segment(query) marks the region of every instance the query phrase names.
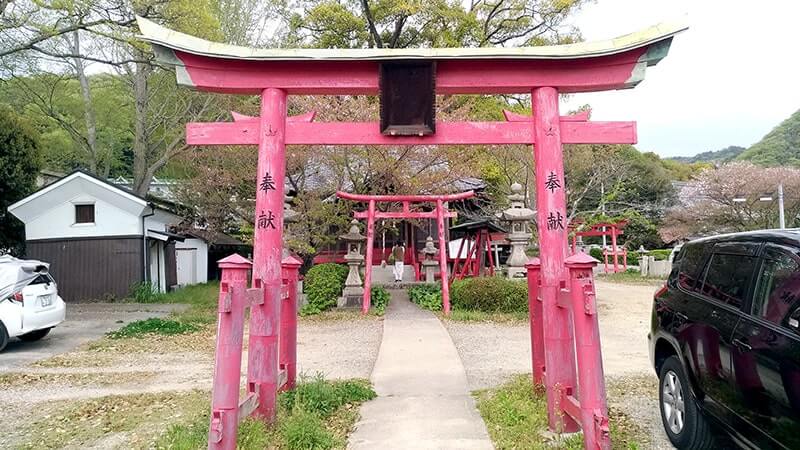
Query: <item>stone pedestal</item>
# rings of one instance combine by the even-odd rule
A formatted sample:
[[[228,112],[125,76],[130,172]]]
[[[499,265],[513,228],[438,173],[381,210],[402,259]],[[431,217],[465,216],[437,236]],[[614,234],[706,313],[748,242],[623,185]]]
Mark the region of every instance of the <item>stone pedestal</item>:
[[[359,271],[359,269],[364,260],[363,256],[359,254],[349,253],[344,257],[349,267],[349,271],[341,297],[337,300],[337,307],[361,307],[364,291]]]
[[[525,268],[528,258],[525,252],[525,250],[528,246],[531,235],[530,233],[517,233],[513,232],[508,235],[508,240],[511,244],[512,250],[507,262],[507,270],[509,278],[525,278],[527,275],[527,269]]]
[[[424,270],[425,276],[425,283],[435,283],[435,271],[438,267],[439,263],[438,261],[430,260],[425,260],[421,263]]]
[[[339,237],[347,243],[347,253],[344,258],[349,267],[348,276],[346,280],[342,295],[337,302],[337,307],[361,307],[363,302],[364,289],[362,285],[359,269],[365,258],[361,253],[361,244],[366,238],[360,234],[357,220],[353,219],[348,233]]]

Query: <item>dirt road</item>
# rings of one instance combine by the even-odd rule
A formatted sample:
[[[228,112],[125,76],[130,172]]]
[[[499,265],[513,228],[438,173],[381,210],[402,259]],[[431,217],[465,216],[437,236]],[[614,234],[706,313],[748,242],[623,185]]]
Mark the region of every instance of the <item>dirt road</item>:
[[[5,350],[0,355],[0,374],[43,359],[68,352],[87,342],[101,338],[108,332],[118,329],[132,321],[155,317],[162,317],[173,311],[184,308],[186,305],[170,304],[98,303],[71,304],[67,305],[66,321],[52,329],[48,336],[37,342],[29,343],[12,339]]]

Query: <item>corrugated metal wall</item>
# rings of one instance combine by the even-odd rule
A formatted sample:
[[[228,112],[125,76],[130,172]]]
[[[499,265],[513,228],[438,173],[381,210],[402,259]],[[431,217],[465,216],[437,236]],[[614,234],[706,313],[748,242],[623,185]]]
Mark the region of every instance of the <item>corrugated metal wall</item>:
[[[58,285],[59,294],[66,302],[84,300],[107,300],[113,298],[123,298],[129,295],[131,286],[142,281],[142,242],[140,237],[117,237],[111,238],[27,241],[27,257],[44,261],[50,263],[50,271]]]

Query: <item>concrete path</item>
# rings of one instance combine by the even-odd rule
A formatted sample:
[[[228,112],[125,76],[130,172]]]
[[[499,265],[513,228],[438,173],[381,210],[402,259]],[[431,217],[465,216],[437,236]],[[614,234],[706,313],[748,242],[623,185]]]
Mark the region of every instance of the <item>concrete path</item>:
[[[379,396],[361,407],[361,418],[350,438],[349,449],[493,449],[484,423],[476,409],[468,387],[465,370],[449,334],[434,315],[409,302],[406,291],[391,290],[392,298],[385,316],[383,338],[371,379]]]

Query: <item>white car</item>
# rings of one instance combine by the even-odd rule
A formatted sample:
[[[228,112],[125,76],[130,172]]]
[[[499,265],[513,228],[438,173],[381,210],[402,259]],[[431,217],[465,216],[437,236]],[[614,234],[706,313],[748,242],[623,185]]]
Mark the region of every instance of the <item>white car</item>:
[[[53,327],[64,321],[66,309],[64,301],[58,296],[56,283],[48,272],[49,264],[34,260],[23,260],[8,256],[0,256],[0,352],[4,349],[13,336],[25,341],[36,341],[46,336]]]

